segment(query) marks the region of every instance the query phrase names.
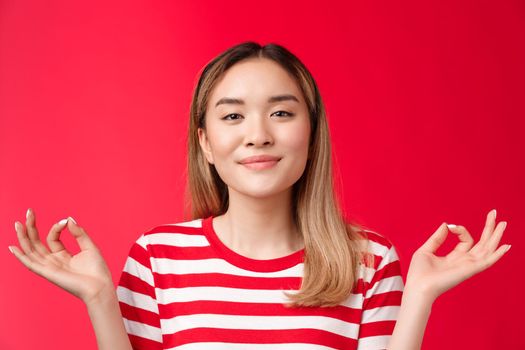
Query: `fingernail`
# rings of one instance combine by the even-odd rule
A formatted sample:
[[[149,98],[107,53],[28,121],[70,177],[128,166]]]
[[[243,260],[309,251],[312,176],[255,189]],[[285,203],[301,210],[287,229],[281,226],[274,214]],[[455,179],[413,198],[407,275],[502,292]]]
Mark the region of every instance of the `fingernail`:
[[[505,229],[507,225],[507,222],[505,221],[502,222],[503,227],[501,228]]]
[[[77,224],[77,223],[71,216],[67,218],[70,219],[73,223]]]
[[[17,223],[19,222],[15,221],[14,226],[15,227],[15,231],[19,230],[18,229]]]
[[[60,226],[62,226],[66,224],[68,219],[63,219],[59,221],[58,224]]]
[[[10,252],[14,254],[13,250],[11,246],[8,246]]]
[[[26,212],[26,219],[28,219],[30,214],[30,208],[28,208]]]
[[[448,228],[451,229],[455,228],[457,226],[454,224],[447,224]]]
[[[508,245],[506,251],[504,252],[508,252],[510,250],[511,246],[512,245]]]
[[[496,219],[497,213],[496,209],[493,209],[493,215],[494,219]]]

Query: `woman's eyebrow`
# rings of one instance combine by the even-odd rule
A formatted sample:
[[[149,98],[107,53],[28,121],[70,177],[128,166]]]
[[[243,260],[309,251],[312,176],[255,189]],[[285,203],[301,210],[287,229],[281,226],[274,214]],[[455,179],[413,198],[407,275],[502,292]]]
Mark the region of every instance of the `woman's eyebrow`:
[[[285,95],[281,95],[273,96],[268,99],[268,103],[272,103],[286,101],[290,100],[293,101],[299,102],[298,98],[296,96],[289,94],[283,94]],[[221,104],[235,104],[244,105],[244,100],[236,98],[224,97],[217,101],[217,102],[214,107],[218,107]]]

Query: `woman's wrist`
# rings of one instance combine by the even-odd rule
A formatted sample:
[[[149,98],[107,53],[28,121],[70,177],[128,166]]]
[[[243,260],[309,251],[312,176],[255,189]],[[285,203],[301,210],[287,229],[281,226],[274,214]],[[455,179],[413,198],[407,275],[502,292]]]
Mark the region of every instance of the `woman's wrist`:
[[[420,304],[423,304],[431,306],[433,304],[437,297],[430,288],[426,288],[423,283],[412,282],[408,278],[403,291],[403,299],[409,299]]]
[[[112,283],[109,283],[94,295],[88,299],[84,300],[84,302],[88,310],[94,308],[107,306],[109,302],[110,303],[118,302],[118,300],[114,286]]]

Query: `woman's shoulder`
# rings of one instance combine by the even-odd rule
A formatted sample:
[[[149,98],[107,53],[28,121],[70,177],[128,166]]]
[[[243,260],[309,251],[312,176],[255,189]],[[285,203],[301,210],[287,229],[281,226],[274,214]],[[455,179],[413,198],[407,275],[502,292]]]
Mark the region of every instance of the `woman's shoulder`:
[[[384,257],[390,257],[387,259],[397,259],[397,252],[393,243],[389,238],[382,233],[364,226],[351,225],[352,228],[357,237],[359,248],[360,251],[366,255],[371,253],[379,263]]]
[[[373,230],[365,228],[359,228],[357,231],[364,239],[377,245],[380,245],[388,249],[392,248],[394,245],[392,241],[386,236],[383,234]]]
[[[163,223],[152,226],[145,231],[144,234],[153,234],[153,233],[166,231],[167,232],[190,231],[194,231],[196,229],[202,228],[202,225],[204,218],[196,218],[198,219],[184,220],[184,219],[177,221],[169,223]]]
[[[167,222],[158,224],[148,227],[141,232],[137,242],[147,244],[177,237],[201,235],[203,234],[203,226],[204,218],[193,219],[181,220],[173,222]]]
[[[380,279],[385,277],[396,277],[395,284],[401,284],[397,277],[401,276],[399,257],[394,245],[390,239],[383,234],[371,229],[362,227],[356,227],[354,232],[360,237],[359,242],[359,250],[361,254],[360,267],[360,274],[371,282],[373,278]]]

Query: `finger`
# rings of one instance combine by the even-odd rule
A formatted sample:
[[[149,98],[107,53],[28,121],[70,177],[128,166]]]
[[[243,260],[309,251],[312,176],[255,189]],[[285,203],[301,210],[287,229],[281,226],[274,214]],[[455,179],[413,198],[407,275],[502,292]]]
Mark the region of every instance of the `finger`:
[[[78,243],[81,250],[92,249],[97,249],[95,245],[84,229],[78,225],[74,219],[70,217],[68,217],[68,222],[67,227],[70,232],[76,239]]]
[[[470,262],[468,263],[455,264],[452,268],[444,272],[440,278],[444,283],[449,285],[449,289],[467,279],[481,272],[491,266],[496,262],[507,252],[511,245],[503,245],[491,254],[484,256],[473,256]]]
[[[40,270],[41,264],[33,259],[32,257],[26,254],[17,247],[15,246],[10,246],[10,249],[17,259],[25,266],[31,271],[40,274]]]
[[[496,209],[492,209],[488,214],[487,213],[485,225],[480,238],[480,243],[483,245],[488,241],[493,232],[496,225],[495,223],[496,221]]]
[[[78,278],[73,278],[62,271],[56,269],[50,268],[44,264],[39,263],[35,261],[29,256],[25,254],[21,251],[15,246],[9,246],[11,251],[19,261],[31,271],[44,278],[56,285],[68,291],[77,296],[80,296],[73,291],[75,286],[79,286],[78,285],[83,282]]]
[[[63,219],[56,223],[52,226],[48,234],[47,239],[47,243],[52,253],[57,253],[63,251],[70,255],[63,244],[59,239],[61,232],[66,226],[68,219]]]
[[[510,249],[511,245],[502,245],[488,257],[485,260],[485,264],[484,269],[488,268],[498,261],[506,252]]]
[[[451,253],[459,253],[466,252],[470,250],[474,242],[474,240],[468,231],[464,226],[458,225],[447,225],[450,231],[457,235],[459,242]]]
[[[440,247],[445,240],[447,236],[448,232],[448,229],[446,223],[442,223],[438,228],[427,240],[418,250],[433,253]]]
[[[49,254],[49,251],[41,241],[36,226],[36,218],[33,211],[29,207],[26,214],[26,228],[28,235],[28,237],[36,251],[37,251],[43,256]]]
[[[30,240],[28,236],[25,228],[24,225],[17,221],[15,223],[15,230],[17,233],[17,237],[22,248],[22,249],[26,255],[29,255],[34,253],[36,257],[40,257],[41,260],[43,258],[40,254],[34,247],[31,240]]]
[[[500,222],[496,227],[496,229],[491,232],[486,234],[485,241],[478,241],[470,251],[470,253],[478,255],[484,255],[492,253],[496,248],[502,236],[504,227],[506,226],[506,222]]]
[[[489,252],[493,252],[498,246],[504,232],[507,226],[507,222],[505,221],[501,221],[503,222],[498,223],[492,235],[487,242],[486,245]]]

